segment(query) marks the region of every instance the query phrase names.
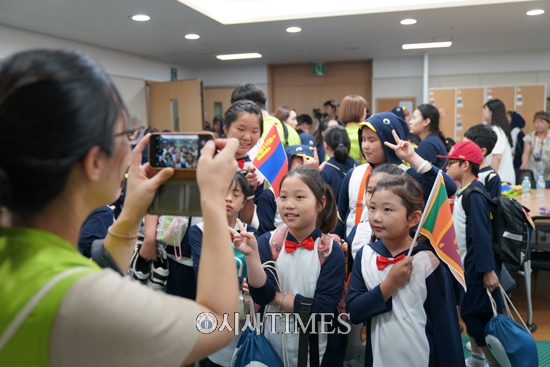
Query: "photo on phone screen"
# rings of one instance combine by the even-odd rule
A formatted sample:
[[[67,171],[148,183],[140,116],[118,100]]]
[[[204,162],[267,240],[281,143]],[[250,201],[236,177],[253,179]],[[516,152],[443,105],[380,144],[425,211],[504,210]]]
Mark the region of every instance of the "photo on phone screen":
[[[177,169],[196,169],[198,160],[202,149],[208,140],[212,139],[212,135],[206,134],[156,134],[151,136],[150,165],[157,168],[170,167]]]

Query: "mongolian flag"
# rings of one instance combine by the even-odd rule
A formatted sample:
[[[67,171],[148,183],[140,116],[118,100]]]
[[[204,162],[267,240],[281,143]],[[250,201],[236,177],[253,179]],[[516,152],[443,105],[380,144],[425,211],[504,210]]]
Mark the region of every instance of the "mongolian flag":
[[[440,259],[448,265],[451,272],[465,290],[466,286],[457,238],[453,224],[452,216],[445,186],[441,170],[439,172],[427,202],[422,218],[419,232],[428,238]]]
[[[279,198],[279,193],[281,181],[288,171],[288,160],[276,126],[274,124],[266,136],[253,161],[251,164],[259,170],[273,188],[276,198]]]

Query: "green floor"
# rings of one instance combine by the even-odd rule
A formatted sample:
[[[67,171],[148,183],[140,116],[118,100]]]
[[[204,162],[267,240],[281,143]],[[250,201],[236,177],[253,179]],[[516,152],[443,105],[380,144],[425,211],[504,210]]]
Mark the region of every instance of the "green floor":
[[[550,367],[550,341],[536,341],[537,348],[539,361],[539,367]],[[470,357],[471,353],[465,347],[465,345],[469,340],[467,335],[462,335],[462,339],[464,352],[466,358]]]

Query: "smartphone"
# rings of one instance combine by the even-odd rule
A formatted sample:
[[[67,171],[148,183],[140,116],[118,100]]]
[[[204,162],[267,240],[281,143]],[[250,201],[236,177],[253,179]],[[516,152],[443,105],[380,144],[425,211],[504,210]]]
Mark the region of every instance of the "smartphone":
[[[169,167],[173,168],[176,171],[170,180],[195,180],[197,163],[203,148],[207,141],[215,139],[213,133],[207,132],[201,132],[199,133],[155,133],[151,135],[149,147],[149,162],[153,171]]]
[[[200,204],[200,192],[196,181],[180,180],[169,180],[159,187],[152,203],[148,209],[148,213],[154,215],[200,216],[202,216],[202,212]]]

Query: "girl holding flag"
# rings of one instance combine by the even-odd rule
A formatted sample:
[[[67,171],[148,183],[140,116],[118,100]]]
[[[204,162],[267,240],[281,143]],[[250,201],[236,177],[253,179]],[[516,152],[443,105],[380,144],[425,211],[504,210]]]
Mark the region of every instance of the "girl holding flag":
[[[450,275],[434,252],[434,248],[427,242],[420,242],[412,248],[412,256],[406,257],[413,241],[409,233],[421,222],[424,201],[421,187],[418,182],[407,175],[388,177],[380,180],[374,188],[368,208],[370,225],[377,240],[359,249],[355,258],[347,296],[346,307],[352,323],[367,323],[367,339],[365,357],[365,366],[387,366],[434,367],[439,366],[464,367],[464,360]]]

